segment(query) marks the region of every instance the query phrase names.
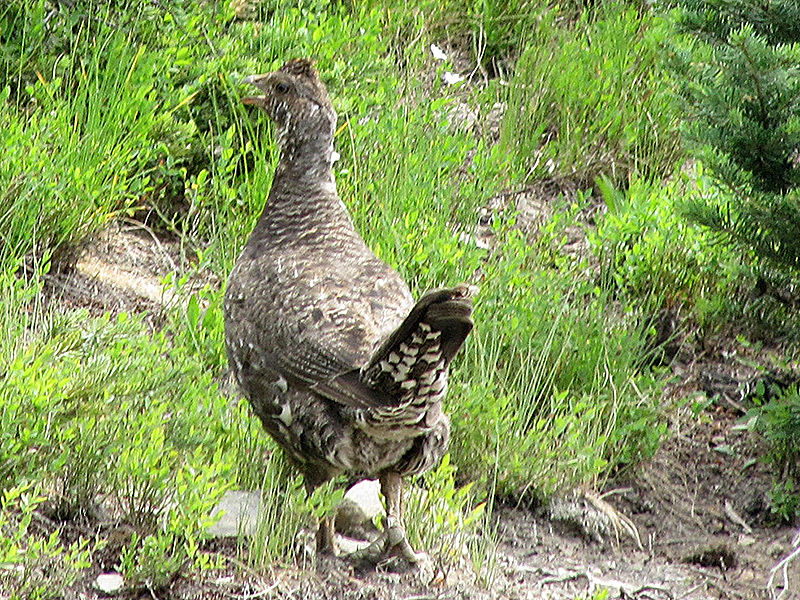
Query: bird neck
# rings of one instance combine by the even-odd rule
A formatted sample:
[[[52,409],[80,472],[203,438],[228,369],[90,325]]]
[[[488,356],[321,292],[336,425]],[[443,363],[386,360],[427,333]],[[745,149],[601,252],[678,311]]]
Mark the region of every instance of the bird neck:
[[[281,145],[281,157],[275,173],[270,193],[257,227],[258,235],[267,237],[277,242],[290,244],[301,239],[307,232],[312,231],[319,233],[337,230],[343,233],[354,231],[350,216],[338,195],[332,165],[335,157],[331,136],[316,136],[297,139]]]
[[[296,137],[281,144],[281,156],[275,174],[273,185],[273,189],[288,185],[294,187],[300,186],[312,194],[317,188],[326,190],[333,186],[333,192],[335,196],[335,180],[332,169],[335,156],[332,137],[322,136],[301,138]]]

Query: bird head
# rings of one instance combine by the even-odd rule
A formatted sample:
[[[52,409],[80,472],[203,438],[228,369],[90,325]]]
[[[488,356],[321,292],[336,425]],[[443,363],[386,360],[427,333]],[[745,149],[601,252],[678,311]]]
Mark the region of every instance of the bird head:
[[[263,95],[246,97],[242,99],[243,104],[256,106],[264,110],[279,128],[278,137],[280,144],[284,145],[286,141],[297,138],[325,135],[332,135],[336,124],[336,115],[325,88],[313,66],[313,62],[308,59],[291,59],[278,70],[267,74],[245,77],[244,82],[253,85],[261,91]]]

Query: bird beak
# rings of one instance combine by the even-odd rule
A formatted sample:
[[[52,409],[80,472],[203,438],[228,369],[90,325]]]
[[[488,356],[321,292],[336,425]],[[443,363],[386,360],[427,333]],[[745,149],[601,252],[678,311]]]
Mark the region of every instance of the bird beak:
[[[264,91],[264,83],[268,75],[266,74],[259,74],[245,77],[242,81],[242,83],[252,85]],[[264,96],[251,96],[247,97],[243,97],[242,100],[243,104],[248,105],[254,105],[259,106],[263,105],[265,98]]]
[[[242,83],[251,85],[255,85],[257,87],[263,87],[260,85],[268,76],[268,74],[255,74],[257,75],[252,75],[245,77],[242,81]]]

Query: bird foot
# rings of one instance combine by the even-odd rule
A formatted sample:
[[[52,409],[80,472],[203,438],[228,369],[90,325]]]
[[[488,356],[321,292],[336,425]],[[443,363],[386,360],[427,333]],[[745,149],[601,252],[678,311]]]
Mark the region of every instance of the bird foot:
[[[312,564],[322,557],[338,557],[344,554],[337,539],[332,530],[328,528],[325,524],[321,524],[316,533],[313,529],[301,528],[296,535],[294,543],[294,553],[295,559],[301,564]]]
[[[425,553],[414,551],[408,540],[404,528],[394,516],[388,516],[385,531],[374,541],[367,546],[350,554],[349,558],[359,561],[364,560],[375,563],[391,557],[401,557],[412,564],[416,564],[428,557]]]

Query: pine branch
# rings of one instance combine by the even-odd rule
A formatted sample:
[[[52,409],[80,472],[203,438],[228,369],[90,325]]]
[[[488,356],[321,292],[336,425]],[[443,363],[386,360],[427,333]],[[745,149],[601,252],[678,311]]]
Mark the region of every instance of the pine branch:
[[[748,38],[744,35],[740,36],[736,36],[730,35],[725,43],[735,49],[739,49],[745,58],[751,80],[755,85],[759,102],[761,109],[761,114],[762,120],[766,121],[768,114],[765,97],[752,54],[748,51],[747,42]],[[744,33],[746,26],[744,26],[742,33]],[[731,40],[738,40],[738,44]]]

